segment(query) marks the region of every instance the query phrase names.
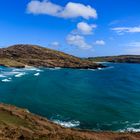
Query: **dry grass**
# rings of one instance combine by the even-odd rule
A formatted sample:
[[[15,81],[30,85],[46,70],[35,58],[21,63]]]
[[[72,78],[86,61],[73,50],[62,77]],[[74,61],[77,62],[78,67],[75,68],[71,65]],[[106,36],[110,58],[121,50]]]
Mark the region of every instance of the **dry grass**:
[[[64,128],[58,125],[51,122],[46,119],[33,114],[27,112],[26,110],[22,109],[12,106],[8,105],[0,104],[0,140],[26,140],[140,140],[140,133],[123,133],[103,132],[95,132],[80,130]]]
[[[4,58],[0,58],[0,65],[10,67],[24,67],[26,65],[22,63],[12,59]]]

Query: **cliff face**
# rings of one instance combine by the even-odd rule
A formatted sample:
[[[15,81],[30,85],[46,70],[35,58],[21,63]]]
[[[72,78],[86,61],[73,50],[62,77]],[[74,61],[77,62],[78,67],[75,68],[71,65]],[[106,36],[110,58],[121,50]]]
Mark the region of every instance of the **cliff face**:
[[[13,106],[2,104],[0,104],[0,139],[3,140],[139,140],[140,138],[140,133],[123,133],[103,132],[95,132],[80,130],[65,128],[51,122],[46,119],[30,113],[27,110],[18,108]]]
[[[94,62],[104,62],[102,61],[107,62],[122,63],[140,63],[140,55],[121,55],[119,56],[111,56],[101,57],[89,58],[86,60],[90,60]]]
[[[91,68],[95,69],[99,67],[103,67],[102,65],[96,64],[88,60],[83,60],[79,58],[75,57],[71,55],[65,54],[65,53],[49,49],[34,45],[16,45],[6,48],[0,49],[0,64],[2,65],[14,67],[23,67],[26,65],[40,67],[38,66],[50,67],[54,67],[73,68]]]

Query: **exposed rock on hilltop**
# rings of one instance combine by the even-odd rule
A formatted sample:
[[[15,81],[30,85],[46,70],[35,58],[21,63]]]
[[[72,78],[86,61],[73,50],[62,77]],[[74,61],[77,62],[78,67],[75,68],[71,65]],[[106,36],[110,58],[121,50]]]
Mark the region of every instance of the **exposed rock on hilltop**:
[[[96,64],[88,60],[83,60],[79,58],[75,57],[71,55],[66,54],[62,52],[53,50],[46,48],[41,47],[36,45],[16,45],[5,48],[0,49],[0,64],[3,65],[13,67],[25,67],[25,65],[31,66],[35,66],[37,67],[41,66],[48,67],[54,67],[73,68],[91,68],[95,69],[100,67],[104,67],[100,64]]]
[[[123,133],[103,132],[95,132],[80,130],[65,128],[51,122],[46,119],[30,113],[26,110],[22,109],[12,106],[8,105],[0,104],[0,140],[139,140],[140,138],[140,133]]]

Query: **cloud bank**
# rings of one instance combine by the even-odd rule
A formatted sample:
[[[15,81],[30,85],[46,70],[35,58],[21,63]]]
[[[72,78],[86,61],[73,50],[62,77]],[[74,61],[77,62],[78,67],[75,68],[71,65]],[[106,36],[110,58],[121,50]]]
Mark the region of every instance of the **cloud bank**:
[[[93,47],[91,45],[86,42],[84,37],[79,35],[73,35],[71,34],[67,36],[66,40],[68,44],[79,48],[80,49],[90,49]]]
[[[93,34],[93,29],[94,29],[98,26],[94,24],[89,24],[85,22],[79,22],[77,25],[77,31],[80,33],[84,35],[88,35]]]
[[[112,28],[111,30],[115,31],[116,33],[121,35],[127,33],[140,33],[140,26],[137,26],[133,27],[120,27]]]
[[[130,47],[126,49],[126,52],[130,54],[134,54],[139,55],[140,53],[140,42],[131,42],[127,44],[126,45],[126,46]]]
[[[53,48],[56,48],[61,46],[59,42],[55,41],[49,44],[49,46]]]
[[[96,10],[89,5],[85,5],[80,3],[69,2],[63,7],[57,4],[55,4],[48,0],[38,1],[40,0],[33,0],[29,2],[27,6],[27,12],[33,14],[43,14],[57,17],[66,18],[76,18],[81,17],[85,19],[96,18],[97,18],[97,14]]]
[[[95,45],[104,46],[106,44],[105,41],[101,40],[96,40],[94,44]]]

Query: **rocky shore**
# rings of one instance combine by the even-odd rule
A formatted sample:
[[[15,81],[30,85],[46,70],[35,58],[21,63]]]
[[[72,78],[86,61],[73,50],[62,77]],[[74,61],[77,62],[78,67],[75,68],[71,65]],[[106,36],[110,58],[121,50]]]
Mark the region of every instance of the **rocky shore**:
[[[27,110],[25,109],[21,109],[14,106],[2,104],[0,104],[0,140],[139,140],[140,138],[140,133],[132,133],[134,132],[126,133],[104,132],[95,132],[83,130],[65,128],[58,125],[44,118],[31,113]]]
[[[45,67],[50,67],[55,68],[53,67],[69,68],[86,69],[90,68],[91,69],[103,68],[104,66],[100,64],[97,64],[88,60],[84,60],[80,58],[58,51],[53,50],[51,49],[45,48],[35,45],[26,45],[20,44],[22,45],[16,45],[5,48],[0,49],[0,65],[5,66],[11,67],[15,67],[22,68],[26,66]]]

